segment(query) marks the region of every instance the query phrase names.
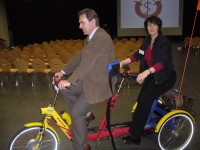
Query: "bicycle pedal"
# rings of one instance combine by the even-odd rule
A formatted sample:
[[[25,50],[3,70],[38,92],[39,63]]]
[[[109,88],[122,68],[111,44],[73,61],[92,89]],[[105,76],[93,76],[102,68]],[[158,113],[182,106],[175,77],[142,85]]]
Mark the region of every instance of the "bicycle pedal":
[[[168,107],[164,108],[165,111],[170,112],[172,110]]]
[[[123,140],[123,143],[127,144],[131,144],[132,143],[125,141],[127,140]]]

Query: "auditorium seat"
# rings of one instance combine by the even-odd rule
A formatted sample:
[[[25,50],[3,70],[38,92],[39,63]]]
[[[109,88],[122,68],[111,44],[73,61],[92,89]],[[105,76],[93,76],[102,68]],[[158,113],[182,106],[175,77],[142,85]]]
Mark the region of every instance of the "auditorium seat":
[[[3,86],[5,81],[5,80],[9,82],[11,82],[11,75],[17,72],[17,70],[12,68],[12,64],[6,59],[0,59],[0,75],[1,77],[0,81],[0,85]]]
[[[16,86],[19,86],[20,82],[20,78],[22,78],[21,82],[22,81],[28,81],[26,80],[31,78],[28,77],[28,75],[33,73],[33,69],[29,69],[29,62],[23,59],[19,59],[15,61],[14,64],[14,65],[17,70]],[[31,82],[31,85],[33,85],[33,79]]]
[[[49,78],[49,74],[51,70],[51,69],[46,68],[45,62],[43,60],[36,58],[37,59],[33,59],[32,64],[32,68],[34,69],[33,78],[33,86],[35,86],[37,80],[39,82],[37,83],[43,82],[43,78],[41,77],[46,76],[46,78]],[[50,83],[48,83],[49,85],[50,87]],[[49,79],[48,80],[49,82]]]

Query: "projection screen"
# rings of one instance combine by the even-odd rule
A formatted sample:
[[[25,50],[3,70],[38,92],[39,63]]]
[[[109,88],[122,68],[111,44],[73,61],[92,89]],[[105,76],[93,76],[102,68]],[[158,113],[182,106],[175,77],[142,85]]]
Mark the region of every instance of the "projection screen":
[[[145,36],[146,34],[145,30],[144,29],[144,20],[149,16],[155,15],[161,18],[163,23],[162,30],[164,35],[168,35],[173,36],[182,35],[182,31],[183,9],[183,0],[118,0],[117,3],[117,32],[118,36]]]

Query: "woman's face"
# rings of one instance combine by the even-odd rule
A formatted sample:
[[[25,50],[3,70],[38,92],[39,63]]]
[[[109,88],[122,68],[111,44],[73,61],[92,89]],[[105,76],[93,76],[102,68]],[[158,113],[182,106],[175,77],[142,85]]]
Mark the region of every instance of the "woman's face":
[[[153,23],[148,22],[147,27],[148,33],[152,36],[157,36],[158,35],[158,31],[159,29],[158,25],[157,25]]]

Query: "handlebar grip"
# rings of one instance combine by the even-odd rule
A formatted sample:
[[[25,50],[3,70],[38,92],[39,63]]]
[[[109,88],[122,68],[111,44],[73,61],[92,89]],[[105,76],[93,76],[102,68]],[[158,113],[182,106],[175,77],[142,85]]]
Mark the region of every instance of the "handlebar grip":
[[[58,84],[60,82],[60,78],[57,77],[59,76],[54,76],[53,79],[56,84]]]
[[[130,71],[130,68],[128,64],[127,64],[123,66],[123,69],[126,71]]]
[[[60,82],[60,79],[56,78],[54,78],[55,83],[56,82]]]

